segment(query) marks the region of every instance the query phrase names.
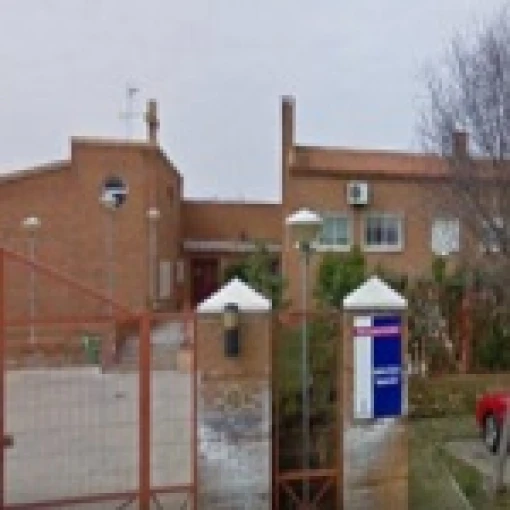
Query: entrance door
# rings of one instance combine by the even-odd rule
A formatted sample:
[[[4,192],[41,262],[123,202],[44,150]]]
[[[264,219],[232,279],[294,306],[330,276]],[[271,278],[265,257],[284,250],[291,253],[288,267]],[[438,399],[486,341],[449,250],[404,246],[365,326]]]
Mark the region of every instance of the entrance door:
[[[192,288],[192,299],[193,305],[196,305],[208,297],[219,288],[219,266],[218,259],[214,258],[205,258],[201,259],[193,259],[191,262]]]

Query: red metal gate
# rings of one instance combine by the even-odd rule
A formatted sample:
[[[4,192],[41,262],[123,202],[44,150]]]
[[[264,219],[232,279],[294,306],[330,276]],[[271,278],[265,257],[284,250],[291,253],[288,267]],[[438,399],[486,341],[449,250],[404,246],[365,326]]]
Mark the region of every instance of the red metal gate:
[[[196,508],[196,397],[194,316],[133,312],[96,291],[44,265],[0,247],[0,396],[0,433],[4,447],[0,462],[0,507],[5,509],[56,508],[91,503],[101,506],[92,508],[127,508],[136,502],[141,510],[148,510],[153,503],[156,508]]]
[[[274,332],[273,374],[274,408],[273,462],[274,474],[273,507],[277,510],[335,510],[340,507],[341,475],[341,435],[340,392],[341,319],[340,314],[288,313],[280,316]],[[303,390],[303,355],[304,335],[306,335],[308,375],[307,395]]]

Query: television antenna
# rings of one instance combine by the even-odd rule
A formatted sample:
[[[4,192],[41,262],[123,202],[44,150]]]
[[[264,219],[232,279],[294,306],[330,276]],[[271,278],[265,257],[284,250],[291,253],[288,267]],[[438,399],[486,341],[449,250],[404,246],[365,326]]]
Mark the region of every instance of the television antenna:
[[[142,112],[135,111],[135,97],[141,89],[133,85],[128,83],[126,86],[125,94],[125,110],[120,113],[120,118],[124,121],[125,125],[125,135],[127,139],[131,139],[133,135],[133,120],[137,118],[142,116]]]

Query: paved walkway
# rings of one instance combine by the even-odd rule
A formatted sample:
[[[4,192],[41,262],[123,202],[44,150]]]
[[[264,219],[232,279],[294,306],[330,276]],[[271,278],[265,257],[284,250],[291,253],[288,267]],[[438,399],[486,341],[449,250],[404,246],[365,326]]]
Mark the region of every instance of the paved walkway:
[[[6,503],[25,503],[102,493],[120,492],[137,488],[138,476],[138,373],[100,373],[97,367],[20,370],[6,372],[6,431],[14,436],[14,447],[6,452]],[[191,478],[191,375],[169,370],[153,372],[152,427],[152,480],[154,486],[189,483]],[[107,509],[108,505],[103,503],[96,508]]]
[[[490,454],[484,445],[481,439],[473,439],[475,440],[455,441],[447,443],[445,447],[451,454],[477,469],[485,476],[492,477],[494,472],[497,456]],[[504,477],[505,483],[510,485],[510,457],[509,457],[505,471],[505,475]]]

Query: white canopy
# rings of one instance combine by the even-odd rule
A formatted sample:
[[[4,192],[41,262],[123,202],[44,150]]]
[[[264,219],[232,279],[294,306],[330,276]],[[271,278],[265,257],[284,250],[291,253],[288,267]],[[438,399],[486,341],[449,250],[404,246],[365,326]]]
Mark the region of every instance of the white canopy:
[[[362,285],[345,297],[343,303],[344,310],[359,310],[382,309],[389,309],[402,310],[407,308],[407,300],[402,296],[391,288],[375,275]]]
[[[198,305],[197,310],[198,313],[219,313],[223,312],[225,305],[233,303],[238,305],[240,311],[249,312],[259,312],[271,310],[271,301],[237,278],[235,278],[228,283]]]

